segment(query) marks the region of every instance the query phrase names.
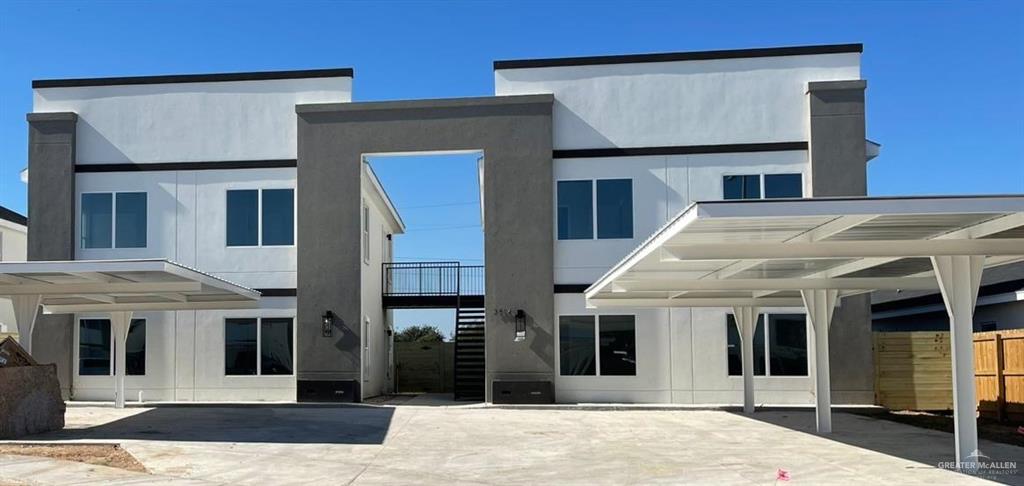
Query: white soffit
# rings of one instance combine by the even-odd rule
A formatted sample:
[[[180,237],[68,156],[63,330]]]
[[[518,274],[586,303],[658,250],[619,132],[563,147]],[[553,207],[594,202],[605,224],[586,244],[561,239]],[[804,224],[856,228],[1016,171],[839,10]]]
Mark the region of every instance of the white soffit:
[[[0,296],[25,295],[41,295],[45,314],[124,311],[218,309],[257,308],[260,292],[164,259],[141,260],[103,260],[0,262]]]
[[[799,289],[836,288],[842,297],[882,289],[938,289],[929,257],[941,255],[986,255],[986,267],[1024,260],[1024,196],[1020,195],[995,196],[877,197],[753,200],[699,202],[691,204],[584,292],[589,307],[726,307],[742,305],[769,307],[803,306]]]

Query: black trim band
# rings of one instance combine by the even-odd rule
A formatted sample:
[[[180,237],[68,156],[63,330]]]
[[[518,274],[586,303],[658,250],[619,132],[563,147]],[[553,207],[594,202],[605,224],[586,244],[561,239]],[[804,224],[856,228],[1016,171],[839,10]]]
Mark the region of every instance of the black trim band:
[[[554,294],[578,294],[582,293],[591,286],[588,284],[554,284]]]
[[[297,168],[297,159],[277,159],[275,160],[246,160],[240,161],[186,162],[147,163],[144,164],[130,163],[98,164],[75,164],[75,173],[133,172],[162,171],[224,170],[232,169]]]
[[[495,70],[510,69],[598,65],[684,61],[788,56],[847,53],[863,53],[863,45],[859,43],[847,44],[822,45],[723,50],[643,54],[576,57],[540,59],[508,60],[494,61],[493,66]]]
[[[24,226],[27,226],[28,221],[27,217],[5,207],[0,206],[0,219],[10,221],[10,222]]]
[[[53,88],[99,86],[163,84],[176,83],[247,81],[336,77],[354,77],[354,72],[352,68],[334,68],[326,69],[251,72],[196,74],[119,77],[62,79],[33,80],[31,88]]]
[[[253,289],[259,291],[262,295],[262,297],[297,297],[297,289],[293,288],[265,288],[263,289]]]
[[[635,156],[670,155],[733,153],[758,152],[789,151],[808,150],[808,144],[805,140],[795,142],[780,142],[710,145],[670,146],[622,148],[618,147],[606,148],[553,150],[553,158],[585,158]]]

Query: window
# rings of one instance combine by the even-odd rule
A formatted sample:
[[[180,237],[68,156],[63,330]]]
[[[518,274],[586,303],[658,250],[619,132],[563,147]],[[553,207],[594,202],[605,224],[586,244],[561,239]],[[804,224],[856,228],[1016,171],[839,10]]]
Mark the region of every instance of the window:
[[[225,320],[225,375],[291,375],[293,371],[293,320],[289,318],[230,318]]]
[[[145,248],[147,244],[147,192],[119,192],[117,193],[85,193],[81,195],[81,247],[85,249],[116,248]]]
[[[363,333],[364,353],[363,355],[364,381],[369,381],[372,369],[371,364],[371,322],[369,318],[364,316]]]
[[[557,184],[558,240],[592,239],[593,231],[593,201],[591,181],[559,181]]]
[[[636,376],[636,356],[635,315],[608,315],[604,316],[559,316],[559,327],[560,375],[565,376]]]
[[[294,191],[290,189],[269,189],[262,191],[262,245],[267,246],[287,246],[293,244],[295,231],[294,218]]]
[[[370,214],[369,209],[364,200],[363,204],[362,231],[362,246],[364,263],[369,264],[370,260]]]
[[[802,198],[802,174],[766,174],[764,177],[765,198]]]
[[[758,319],[754,332],[753,344],[755,376],[808,376],[808,355],[807,326],[805,314],[761,314]],[[733,315],[727,315],[728,372],[729,376],[742,376],[742,361],[741,342]],[[767,319],[768,327],[763,325]]]
[[[632,180],[627,179],[596,180],[597,198],[597,239],[633,238]]]
[[[557,236],[559,240],[591,239],[595,237],[594,225],[596,220],[596,239],[626,239],[633,238],[632,179],[602,179],[596,181],[586,180],[557,182]]]
[[[622,316],[600,316],[599,321],[600,375],[636,376],[636,362],[635,317],[630,315]]]
[[[125,363],[126,375],[131,376],[142,376],[146,374],[146,321],[143,319],[133,319],[130,324],[125,346],[126,358]]]
[[[226,246],[289,246],[294,244],[295,230],[294,189],[248,189],[246,190],[228,190],[226,198]]]
[[[111,375],[111,342],[110,321],[105,319],[84,319],[79,322],[79,376]]]
[[[730,200],[737,199],[760,199],[760,177],[757,175],[728,175],[724,177],[723,185],[724,193],[724,199]]]
[[[291,318],[263,318],[261,322],[261,328],[259,337],[261,353],[261,375],[291,375],[293,371],[293,357],[292,353],[293,347],[293,323]]]
[[[594,327],[595,316],[561,316],[559,320],[560,375],[567,376],[596,375],[596,369]]]
[[[798,173],[786,174],[744,175],[726,175],[723,179],[723,198],[727,200],[745,199],[780,198],[802,198],[803,175]],[[764,189],[762,196],[762,186]]]
[[[81,319],[79,323],[79,376],[108,376],[113,374],[111,354],[116,348],[111,331],[111,324],[109,319]],[[127,336],[125,350],[126,357],[125,364],[126,375],[133,376],[145,376],[146,345],[146,319],[132,319]]]

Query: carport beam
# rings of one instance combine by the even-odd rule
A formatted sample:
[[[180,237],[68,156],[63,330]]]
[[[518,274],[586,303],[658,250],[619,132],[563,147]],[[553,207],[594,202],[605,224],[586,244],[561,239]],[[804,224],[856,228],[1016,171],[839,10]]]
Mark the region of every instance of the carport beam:
[[[20,344],[25,350],[31,354],[32,350],[32,335],[42,297],[40,294],[30,294],[26,295],[13,295],[9,296],[13,305],[15,324],[18,334],[18,339]]]
[[[814,335],[814,389],[816,400],[816,418],[817,430],[819,434],[827,434],[832,432],[829,351],[829,330],[838,296],[838,290],[822,289],[806,289],[801,292]]]
[[[931,258],[934,270],[950,321],[950,327],[953,391],[955,447],[957,465],[966,469],[974,469],[977,465],[977,457],[974,453],[978,448],[975,382],[974,372],[973,316],[985,260],[985,256],[936,256]]]
[[[739,306],[734,308],[734,319],[740,336],[744,395],[744,413],[750,414],[754,412],[754,371],[753,336],[758,316],[759,308],[751,306]]]
[[[111,327],[115,350],[114,371],[114,402],[115,408],[124,408],[125,402],[125,388],[126,358],[126,341],[128,332],[132,318],[133,312],[129,311],[116,311],[110,313]]]

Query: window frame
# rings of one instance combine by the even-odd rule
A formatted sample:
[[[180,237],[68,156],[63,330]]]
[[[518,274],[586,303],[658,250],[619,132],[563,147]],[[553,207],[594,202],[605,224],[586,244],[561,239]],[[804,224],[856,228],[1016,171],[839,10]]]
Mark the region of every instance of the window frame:
[[[759,312],[758,320],[763,318],[764,340],[764,365],[765,373],[761,375],[754,375],[755,378],[805,379],[811,377],[811,369],[812,351],[811,344],[812,336],[811,325],[807,316],[806,312],[795,311],[791,312]],[[803,375],[772,375],[771,370],[771,357],[770,352],[771,348],[770,329],[770,315],[803,315],[805,326],[805,347],[807,355],[807,372]],[[726,375],[730,378],[742,378],[742,336],[739,336],[740,344],[741,374],[729,374],[728,357],[728,329],[726,329],[726,344],[725,363]],[[735,323],[735,315],[731,312],[726,312],[725,317],[726,326],[729,326],[729,317],[732,316]],[[737,324],[732,324],[735,329]],[[739,329],[736,330],[739,335]]]
[[[570,312],[556,315],[557,328],[555,333],[557,337],[557,376],[571,379],[582,378],[635,378],[639,377],[640,365],[639,340],[637,336],[637,313],[609,313],[605,314],[575,313]],[[633,334],[636,356],[636,362],[634,366],[634,374],[630,375],[620,374],[601,374],[601,362],[600,323],[603,316],[612,317],[631,317],[633,321]],[[561,367],[561,321],[563,317],[593,317],[594,363],[594,375],[581,375],[563,374]]]
[[[295,316],[224,316],[221,320],[221,355],[222,359],[221,368],[222,377],[231,378],[281,377],[296,377],[296,371],[295,367],[296,361],[296,320]],[[264,374],[262,367],[262,325],[264,319],[290,319],[292,326],[291,373],[287,374],[278,373],[276,374]],[[237,319],[251,319],[255,320],[256,332],[255,352],[256,356],[256,374],[227,374],[226,349],[227,345],[226,336],[226,327],[228,320],[234,320]]]
[[[719,195],[722,200],[727,200],[725,197],[725,179],[729,177],[758,176],[759,190],[759,198],[729,199],[731,201],[755,200],[774,199],[782,199],[780,198],[766,198],[765,175],[800,175],[801,198],[805,198],[804,193],[806,178],[805,172],[777,171],[770,171],[768,172],[748,172],[744,173],[736,172],[724,172],[719,179],[720,187]]]
[[[114,249],[123,250],[141,250],[148,249],[150,240],[148,231],[149,227],[149,216],[150,212],[149,195],[148,191],[144,190],[121,190],[117,191],[83,191],[78,194],[78,209],[77,213],[78,223],[78,237],[79,241],[78,250],[110,250]],[[146,207],[145,214],[146,222],[144,231],[145,237],[145,245],[140,247],[117,247],[117,195],[126,193],[133,194],[143,193]],[[86,247],[83,232],[83,200],[85,195],[96,195],[98,194],[110,194],[111,198],[111,228],[110,241],[111,243],[109,247]]]
[[[295,187],[279,187],[271,186],[267,187],[252,188],[238,187],[226,188],[224,194],[224,224],[225,232],[223,240],[225,248],[235,249],[256,248],[292,248],[296,247],[297,237],[297,192]],[[269,245],[263,243],[263,192],[267,190],[292,190],[292,207],[293,211],[292,230],[292,243],[285,245]],[[257,191],[257,205],[256,209],[257,223],[257,245],[227,245],[227,235],[228,227],[227,223],[228,209],[227,204],[228,192],[233,191]]]
[[[635,180],[631,177],[596,177],[594,178],[576,178],[556,179],[554,184],[555,186],[555,193],[554,197],[555,205],[555,241],[599,241],[632,240],[636,238],[636,229]],[[609,181],[607,180],[617,181],[628,180],[630,184],[631,233],[632,237],[598,238],[599,231],[597,181]],[[591,215],[592,221],[590,238],[568,238],[562,239],[558,237],[558,184],[561,182],[589,182],[591,190]]]
[[[75,343],[73,356],[74,362],[74,373],[76,377],[111,377],[115,375],[117,351],[117,336],[113,333],[112,322],[109,315],[79,314],[75,316]],[[94,374],[82,375],[81,370],[81,321],[106,321],[109,328],[110,341],[109,345],[108,370],[107,374]],[[147,357],[144,363],[142,374],[128,374],[126,361],[125,366],[125,377],[147,377],[149,369],[148,364],[149,338],[148,317],[133,317],[127,327],[130,334],[132,323],[142,321],[145,328],[144,352]]]
[[[361,226],[361,244],[363,251],[363,262],[365,265],[369,265],[371,261],[371,256],[370,217],[370,208],[368,203],[365,198],[362,199]]]

